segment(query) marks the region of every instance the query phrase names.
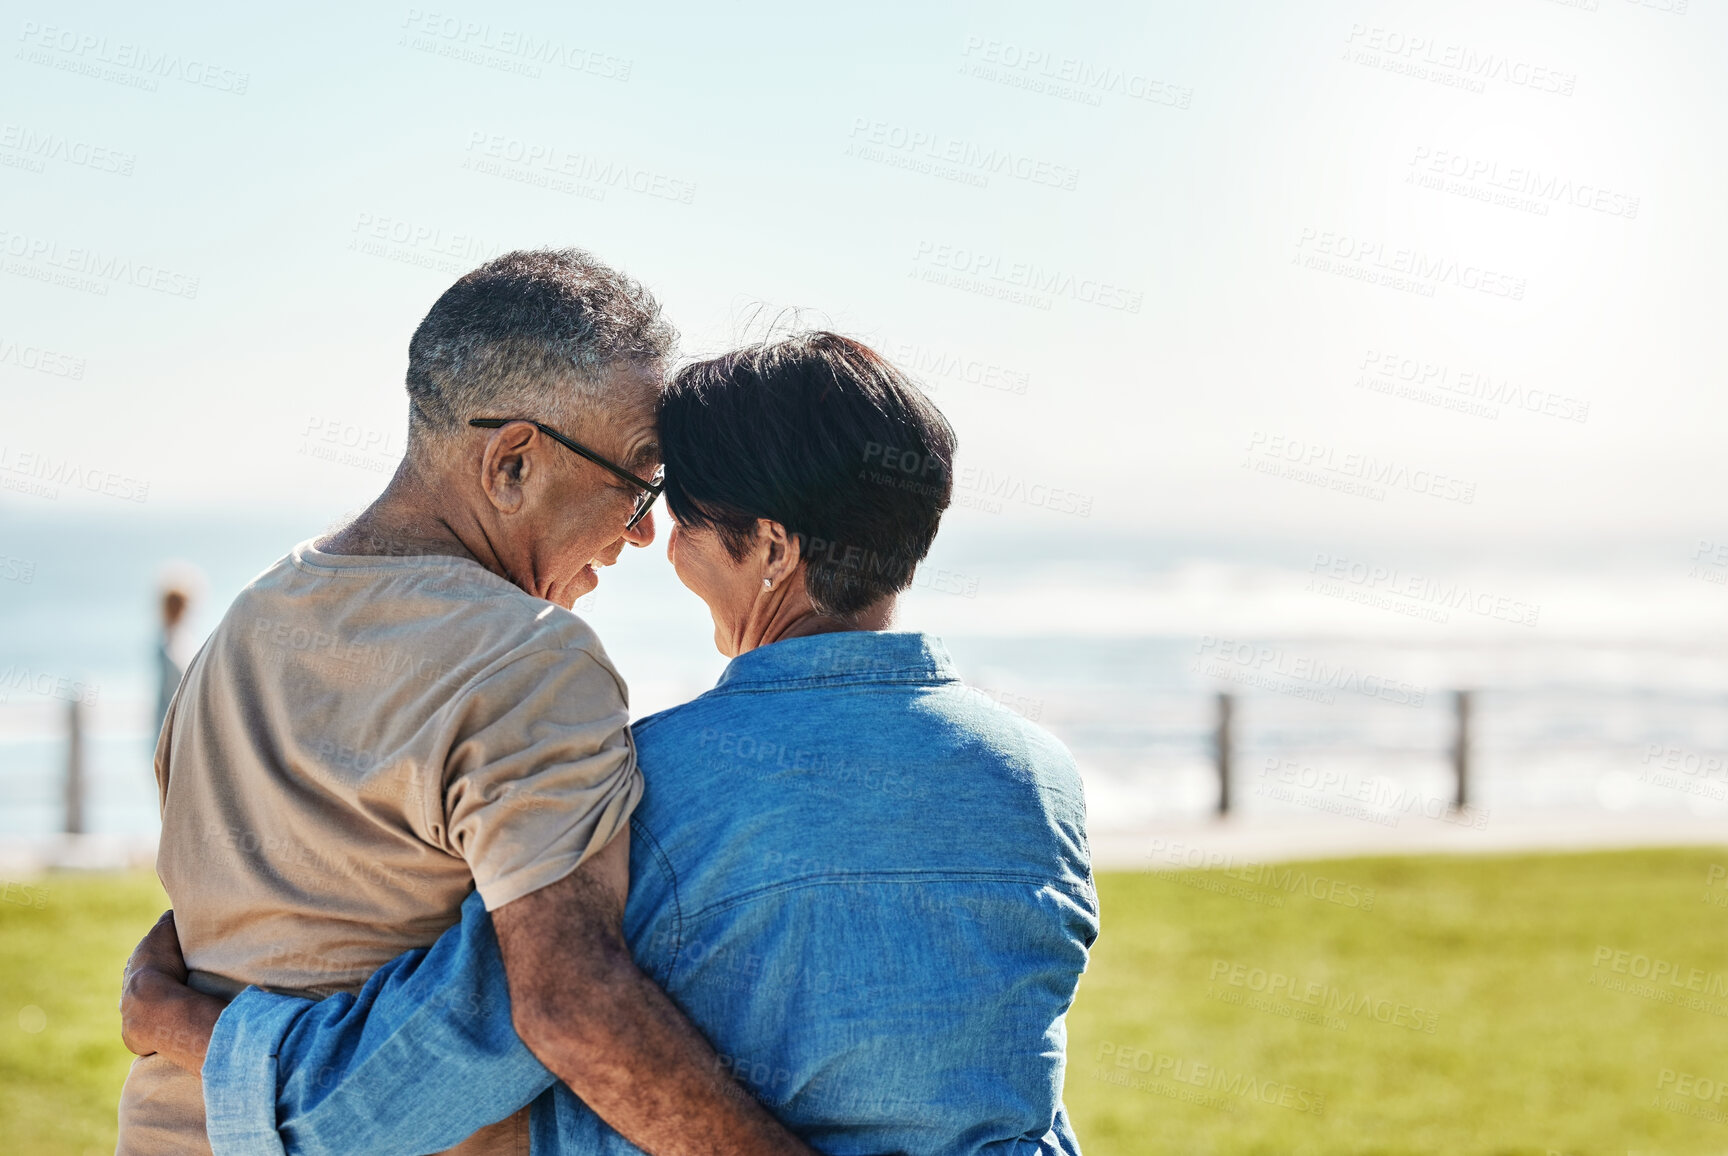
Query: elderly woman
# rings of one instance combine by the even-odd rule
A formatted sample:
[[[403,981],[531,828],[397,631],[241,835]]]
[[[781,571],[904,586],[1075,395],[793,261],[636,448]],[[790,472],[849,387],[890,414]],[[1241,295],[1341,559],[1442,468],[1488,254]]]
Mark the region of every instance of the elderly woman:
[[[748,348],[684,367],[669,385],[660,415],[667,504],[676,522],[667,553],[679,577],[711,610],[716,647],[732,659],[712,691],[633,726],[647,790],[631,824],[630,889],[623,927],[635,958],[707,1036],[738,1081],[811,1145],[827,1153],[1079,1152],[1062,1101],[1066,1014],[1098,928],[1079,779],[1069,754],[1052,736],[965,686],[936,638],[887,629],[950,500],[954,433],[936,407],[889,363],[857,341],[818,331]],[[514,1035],[498,947],[483,907],[472,897],[461,921],[429,950],[410,952],[382,968],[360,993],[311,1002],[247,989],[219,1016],[202,1069],[215,1152],[417,1153],[440,1149],[531,1102],[534,1154],[638,1152],[565,1089]],[[128,1037],[144,1046],[205,1022],[189,996],[129,1008]]]

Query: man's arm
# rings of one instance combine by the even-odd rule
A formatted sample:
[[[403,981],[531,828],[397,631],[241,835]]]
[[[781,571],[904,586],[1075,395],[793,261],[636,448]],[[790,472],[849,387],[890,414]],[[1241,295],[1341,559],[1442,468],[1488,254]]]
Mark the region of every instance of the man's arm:
[[[809,1156],[809,1150],[727,1075],[710,1045],[664,993],[636,967],[621,930],[628,885],[628,836],[618,837],[564,879],[498,908],[493,917],[508,979],[515,1026],[527,1047],[609,1125],[638,1147],[657,1156]]]
[[[434,806],[441,809],[446,848],[466,859],[498,933],[518,1031],[527,1045],[609,1125],[654,1156],[730,1156],[735,1153],[785,1155],[808,1151],[732,1081],[703,1039],[661,991],[636,968],[621,931],[629,876],[629,819],[644,789],[630,734],[624,686],[587,627],[571,617],[559,648],[533,650],[507,662],[468,689],[450,720],[452,739]]]
[[[202,1068],[211,1035],[226,1002],[186,987],[188,974],[177,938],[172,910],[165,912],[127,960],[124,970],[120,1005],[123,1043],[136,1055],[160,1054],[176,1065],[195,1074]]]

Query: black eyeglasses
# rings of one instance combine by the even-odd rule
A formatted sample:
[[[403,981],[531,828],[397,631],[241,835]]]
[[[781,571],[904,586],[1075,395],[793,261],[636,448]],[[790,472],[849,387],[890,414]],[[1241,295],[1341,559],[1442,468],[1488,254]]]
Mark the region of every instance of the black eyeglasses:
[[[497,429],[513,421],[525,421],[547,436],[579,455],[602,467],[641,490],[636,499],[634,509],[624,529],[633,530],[647,515],[664,488],[664,465],[658,467],[652,480],[644,480],[592,450],[533,419],[519,418],[504,419],[482,418],[471,420],[468,425],[481,428]]]

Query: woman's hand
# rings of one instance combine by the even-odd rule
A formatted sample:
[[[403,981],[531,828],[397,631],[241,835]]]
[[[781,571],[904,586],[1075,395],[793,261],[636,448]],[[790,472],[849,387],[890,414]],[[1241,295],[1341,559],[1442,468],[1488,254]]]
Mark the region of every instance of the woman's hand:
[[[197,992],[186,985],[188,974],[176,933],[172,910],[166,911],[134,951],[125,966],[120,1004],[122,1041],[137,1056],[158,1054],[194,1074],[200,1072],[214,1026],[225,1004],[220,999]]]

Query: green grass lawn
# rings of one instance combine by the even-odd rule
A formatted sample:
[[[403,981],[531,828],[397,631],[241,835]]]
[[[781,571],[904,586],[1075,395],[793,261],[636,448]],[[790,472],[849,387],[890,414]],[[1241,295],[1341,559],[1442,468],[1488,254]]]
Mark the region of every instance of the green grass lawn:
[[[134,945],[169,903],[153,874],[121,876],[52,875],[26,884],[0,882],[0,1152],[13,1156],[113,1156],[116,1139],[116,1105],[131,1057],[119,1041],[117,1002],[122,965]]]
[[[1121,1153],[1342,1154],[1728,1154],[1728,1095],[1705,1083],[1728,1074],[1728,905],[1728,848],[1557,856],[1348,860],[1236,873],[1104,874],[1100,878],[1105,930],[1071,1019],[1067,1099],[1087,1156]],[[165,903],[152,877],[50,877],[40,890],[0,889],[0,1148],[9,1156],[113,1152],[115,1098],[129,1059],[117,1040],[117,975],[125,953]],[[1655,984],[1631,971],[1663,968]]]
[[[1151,1152],[1339,1156],[1370,1153],[1695,1154],[1728,1152],[1728,1096],[1696,1081],[1728,1077],[1728,909],[1708,900],[1727,900],[1728,849],[1481,858],[1398,858],[1292,865],[1307,877],[1111,874],[1099,879],[1104,929],[1071,1019],[1067,1099],[1088,1156]],[[1680,978],[1633,994],[1601,983],[1637,981],[1614,970],[1617,959],[1627,971],[1671,963]],[[1201,890],[1200,883],[1234,886],[1234,895]],[[1690,982],[1694,1007],[1664,1000],[1684,995]]]

